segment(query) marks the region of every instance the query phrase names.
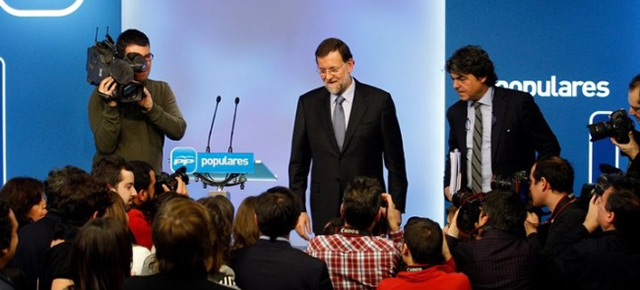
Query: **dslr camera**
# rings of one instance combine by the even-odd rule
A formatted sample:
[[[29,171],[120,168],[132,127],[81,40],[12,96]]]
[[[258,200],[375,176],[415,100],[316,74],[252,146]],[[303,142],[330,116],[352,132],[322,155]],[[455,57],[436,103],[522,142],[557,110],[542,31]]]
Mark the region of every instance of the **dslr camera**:
[[[452,202],[459,210],[458,216],[456,220],[457,226],[461,233],[469,236],[475,231],[475,224],[479,218],[483,201],[487,194],[483,192],[475,193],[468,187],[464,187],[452,195]]]
[[[162,172],[156,175],[156,179],[155,190],[156,193],[163,192],[165,191],[162,185],[166,185],[169,190],[175,192],[177,188],[178,183],[176,177],[180,178],[185,184],[189,184],[189,177],[186,173],[186,167],[182,166],[176,170],[173,174],[169,174],[165,172]]]
[[[508,190],[518,194],[520,197],[521,201],[526,202],[528,198],[529,182],[529,176],[525,170],[515,172],[512,176],[508,177],[498,175],[493,178],[491,182],[491,188],[494,190]]]
[[[624,109],[620,109],[610,114],[609,121],[587,125],[591,136],[591,142],[597,141],[607,137],[614,137],[616,141],[621,144],[625,144],[630,141],[628,134],[633,128],[633,123]]]
[[[488,193],[481,192],[479,193],[474,192],[469,188],[465,187],[452,195],[452,203],[459,208],[458,217],[456,221],[458,227],[460,231],[468,235],[473,232],[475,228],[475,224],[478,220],[483,202]],[[528,196],[528,186],[529,178],[526,171],[518,171],[511,176],[505,177],[499,175],[492,177],[491,186],[492,190],[508,190],[519,194],[522,201],[525,202]]]
[[[579,203],[583,209],[588,210],[590,199],[595,195],[601,197],[604,193],[615,181],[623,179],[625,175],[624,175],[623,171],[613,166],[605,164],[600,164],[600,171],[604,172],[597,178],[595,183],[586,183],[582,186],[579,199]]]
[[[114,42],[107,29],[106,39],[99,42],[97,40],[97,31],[94,45],[88,48],[86,69],[88,83],[92,85],[99,85],[102,80],[110,76],[116,81],[116,88],[112,96],[102,96],[104,101],[110,101],[113,99],[123,103],[140,101],[144,96],[144,85],[134,81],[135,73],[142,72],[147,70],[147,63],[144,57],[138,53],[130,53],[125,56],[119,56]]]

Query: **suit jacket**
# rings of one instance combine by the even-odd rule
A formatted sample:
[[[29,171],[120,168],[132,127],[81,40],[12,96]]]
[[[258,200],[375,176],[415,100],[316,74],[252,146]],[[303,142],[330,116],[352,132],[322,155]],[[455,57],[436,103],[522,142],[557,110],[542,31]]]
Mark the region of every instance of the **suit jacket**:
[[[333,289],[326,264],[322,261],[308,255],[302,251],[294,248],[286,241],[272,241],[261,239],[253,246],[241,249],[234,257],[232,265],[236,275],[236,282],[238,287],[243,290],[264,289],[294,290],[315,289]]]
[[[547,123],[539,108],[530,94],[505,88],[494,87],[491,140],[491,162],[493,175],[498,176],[511,177],[515,172],[523,170],[529,172],[536,158],[536,151],[541,156],[547,156],[560,155],[560,146],[556,137]],[[462,188],[467,184],[466,144],[467,101],[458,101],[447,110],[447,118],[450,129],[448,143],[450,153],[457,148],[461,153]],[[446,155],[444,186],[449,186],[450,178],[450,165],[449,154]]]
[[[197,273],[190,275],[184,275],[181,273],[157,273],[157,274],[146,276],[132,276],[126,280],[122,288],[124,290],[173,290],[177,289],[194,290],[227,290],[231,289],[208,280],[205,273]]]
[[[458,270],[467,275],[474,289],[535,289],[538,278],[540,260],[539,259],[540,249],[535,245],[527,243],[524,237],[520,238],[506,232],[495,229],[487,229],[481,239],[461,243],[455,238],[446,234],[446,239]]]
[[[291,156],[289,167],[290,189],[300,197],[303,207],[306,203],[305,195],[310,166],[311,168],[310,205],[314,232],[318,234],[329,220],[338,216],[343,192],[347,184],[356,176],[365,176],[377,178],[385,188],[383,173],[383,160],[389,174],[388,191],[392,196],[398,210],[404,211],[407,186],[407,182],[402,137],[393,101],[390,94],[382,90],[359,82],[353,78],[355,85],[354,98],[342,151],[340,151],[334,134],[330,109],[330,94],[324,86],[313,90],[299,97],[293,132]]]

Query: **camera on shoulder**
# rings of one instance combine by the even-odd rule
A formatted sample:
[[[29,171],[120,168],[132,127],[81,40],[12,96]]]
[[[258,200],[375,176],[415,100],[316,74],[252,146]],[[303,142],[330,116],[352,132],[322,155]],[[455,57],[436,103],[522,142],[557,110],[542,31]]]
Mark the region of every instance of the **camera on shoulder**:
[[[112,96],[103,96],[103,100],[110,101],[114,99],[121,103],[141,101],[144,96],[144,84],[136,82],[134,80],[135,73],[142,72],[147,70],[147,63],[144,57],[138,53],[130,53],[125,56],[118,55],[115,43],[109,34],[108,29],[104,41],[97,41],[97,36],[98,30],[96,30],[95,44],[88,48],[86,69],[88,83],[92,85],[99,85],[102,80],[110,76],[116,81],[116,88]]]

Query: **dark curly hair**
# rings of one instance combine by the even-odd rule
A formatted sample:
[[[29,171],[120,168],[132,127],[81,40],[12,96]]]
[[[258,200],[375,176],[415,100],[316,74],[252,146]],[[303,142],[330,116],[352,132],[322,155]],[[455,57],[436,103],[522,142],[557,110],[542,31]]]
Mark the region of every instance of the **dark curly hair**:
[[[446,61],[446,70],[448,73],[471,74],[478,78],[486,77],[485,85],[489,86],[494,86],[498,78],[493,63],[489,57],[488,53],[479,46],[475,45],[467,45],[455,51],[453,55]]]

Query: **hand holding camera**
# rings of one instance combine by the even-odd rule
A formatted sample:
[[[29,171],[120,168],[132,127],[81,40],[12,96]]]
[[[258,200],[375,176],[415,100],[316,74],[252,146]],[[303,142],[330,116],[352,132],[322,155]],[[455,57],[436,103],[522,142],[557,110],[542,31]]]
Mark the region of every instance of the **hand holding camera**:
[[[628,136],[629,140],[627,143],[621,143],[617,141],[615,137],[610,137],[611,142],[616,146],[630,158],[633,159],[637,156],[638,153],[640,153],[640,148],[634,137],[634,131],[632,130],[628,132]]]
[[[401,222],[401,213],[396,208],[391,195],[387,193],[382,193],[383,208],[386,202],[386,218],[390,231],[396,231],[400,228]]]
[[[598,218],[598,206],[602,200],[601,196],[595,195],[593,195],[590,200],[589,204],[589,208],[587,214],[583,223],[583,225],[587,230],[590,234],[591,233],[596,230],[599,225],[597,218]]]

